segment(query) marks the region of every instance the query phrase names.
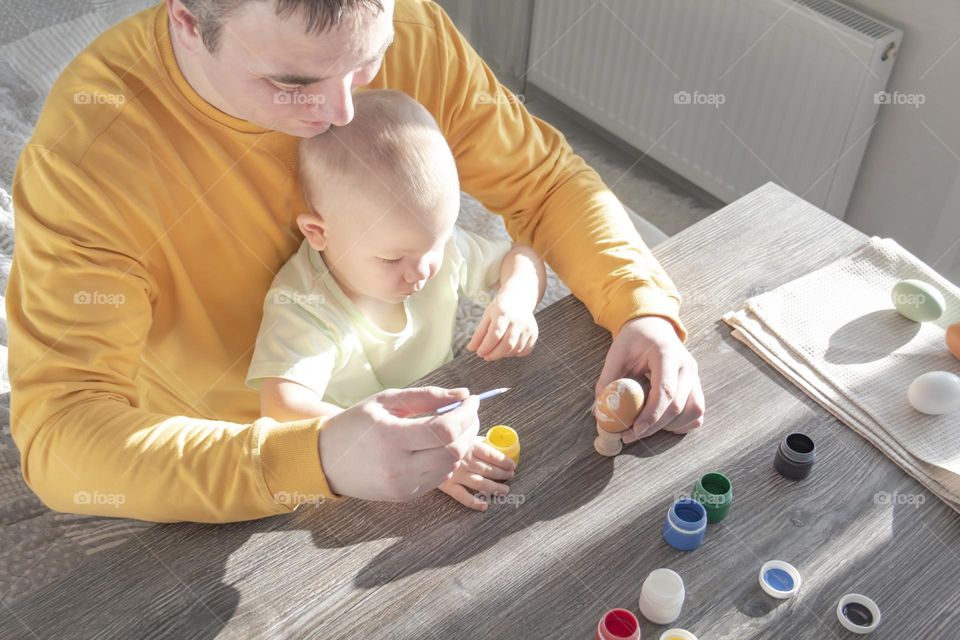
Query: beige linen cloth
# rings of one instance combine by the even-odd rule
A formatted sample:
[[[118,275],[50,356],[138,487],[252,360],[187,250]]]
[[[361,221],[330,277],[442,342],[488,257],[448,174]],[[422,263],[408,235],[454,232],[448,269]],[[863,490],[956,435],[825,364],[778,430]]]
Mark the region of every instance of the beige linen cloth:
[[[773,290],[748,299],[742,309],[723,315],[724,321],[733,327],[733,335],[844,423],[879,448],[888,457],[953,508],[960,512],[960,412],[931,417],[914,410],[907,400],[907,388],[916,377],[929,371],[942,370],[960,374],[960,362],[945,347],[945,329],[960,319],[960,289],[890,239],[873,238],[854,253]],[[915,323],[901,316],[893,308],[890,289],[902,279],[919,279],[941,290],[947,303],[945,315],[937,322]]]

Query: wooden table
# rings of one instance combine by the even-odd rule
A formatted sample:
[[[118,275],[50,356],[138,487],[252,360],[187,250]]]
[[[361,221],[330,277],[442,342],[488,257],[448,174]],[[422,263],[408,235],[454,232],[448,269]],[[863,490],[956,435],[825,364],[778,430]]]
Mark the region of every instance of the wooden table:
[[[162,525],[113,550],[95,556],[74,573],[0,611],[0,637],[221,638],[590,638],[603,612],[621,606],[636,611],[640,585],[650,570],[668,566],[684,578],[688,597],[678,625],[706,640],[853,638],[835,620],[836,601],[847,592],[867,593],[883,608],[883,622],[872,638],[960,638],[960,518],[871,446],[780,377],[734,338],[719,317],[749,296],[784,283],[853,251],[866,236],[770,183],[658,246],[655,252],[685,295],[684,318],[690,331],[688,346],[699,362],[708,406],[705,428],[684,438],[664,433],[627,448],[614,460],[593,452],[592,390],[610,340],[578,301],[568,298],[540,314],[541,338],[532,357],[487,364],[467,355],[429,376],[425,382],[482,389],[511,385],[516,391],[482,403],[482,425],[510,424],[521,434],[521,467],[512,484],[515,503],[494,505],[484,514],[469,511],[438,492],[409,504],[347,502],[302,508],[295,514],[235,525]],[[674,551],[660,537],[665,514],[674,497],[689,492],[697,476],[718,469],[733,479],[735,501],[728,520],[710,527],[704,546],[690,554]],[[816,440],[819,456],[811,478],[797,483],[780,478],[771,467],[777,442],[793,429],[806,432]],[[801,593],[790,601],[774,601],[761,591],[756,580],[761,563],[774,557],[793,563],[804,575]],[[877,492],[923,495],[925,504],[877,505]],[[664,628],[643,622],[643,638],[656,639]]]

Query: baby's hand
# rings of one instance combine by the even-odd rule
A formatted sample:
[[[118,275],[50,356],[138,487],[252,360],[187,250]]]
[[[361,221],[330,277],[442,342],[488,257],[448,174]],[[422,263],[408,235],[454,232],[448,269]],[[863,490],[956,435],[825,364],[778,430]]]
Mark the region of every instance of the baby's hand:
[[[507,485],[493,480],[508,480],[513,477],[516,465],[508,456],[488,445],[483,437],[477,436],[472,447],[458,465],[451,477],[440,485],[439,489],[465,506],[480,511],[485,511],[488,507],[488,503],[478,496],[471,493],[471,489],[480,493],[491,495],[507,495],[510,489]]]
[[[488,361],[492,361],[511,356],[523,357],[531,353],[538,336],[538,327],[532,308],[527,305],[497,296],[487,307],[477,329],[466,348],[470,351],[475,351],[478,356]]]

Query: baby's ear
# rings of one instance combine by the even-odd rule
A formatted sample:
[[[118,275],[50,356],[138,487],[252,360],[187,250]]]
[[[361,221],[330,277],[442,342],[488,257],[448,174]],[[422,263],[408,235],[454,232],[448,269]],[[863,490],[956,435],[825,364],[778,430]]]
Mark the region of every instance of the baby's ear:
[[[325,250],[327,242],[326,235],[326,224],[322,215],[317,212],[311,207],[310,212],[298,215],[296,220],[299,228],[310,245],[314,250],[319,251]]]

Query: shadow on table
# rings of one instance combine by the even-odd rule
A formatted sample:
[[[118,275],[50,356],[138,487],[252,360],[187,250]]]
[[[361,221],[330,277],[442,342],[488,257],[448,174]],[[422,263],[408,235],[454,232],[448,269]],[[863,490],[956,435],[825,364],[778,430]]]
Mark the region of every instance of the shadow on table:
[[[504,590],[484,594],[484,598],[470,599],[430,628],[441,637],[496,637],[495,633],[477,633],[475,626],[476,615],[484,618],[484,628],[506,628],[513,621],[524,621],[524,629],[533,637],[587,637],[605,611],[620,606],[637,613],[637,597],[644,578],[654,569],[668,567],[681,574],[689,590],[683,614],[675,625],[658,626],[641,619],[643,637],[657,638],[668,627],[687,627],[702,637],[719,637],[720,626],[731,623],[730,609],[750,609],[751,618],[770,612],[756,610],[757,595],[765,597],[757,582],[751,554],[744,550],[742,542],[756,532],[754,520],[767,520],[780,511],[774,501],[764,501],[761,514],[734,505],[730,520],[711,526],[704,545],[694,552],[681,552],[670,548],[662,538],[664,516],[675,495],[667,489],[631,514],[628,523],[620,520],[600,529],[602,536],[588,527],[581,538],[571,537],[568,546],[576,552],[533,565],[534,572],[524,571],[522,576],[504,582]],[[739,452],[734,460],[720,448],[699,461],[705,469],[721,469],[733,478],[742,502],[770,481],[772,443],[766,442]],[[654,455],[678,444],[684,439],[667,433],[650,438]],[[671,487],[677,479],[669,479],[664,484]],[[723,637],[750,637],[731,633]],[[783,428],[805,427],[803,423]]]
[[[907,319],[892,309],[883,309],[866,314],[851,321],[838,329],[830,336],[828,349],[824,355],[826,361],[835,364],[864,364],[882,359],[910,342],[920,330],[921,324]],[[884,344],[890,343],[890,347],[883,349],[871,348],[871,345]]]
[[[498,545],[500,541],[539,522],[554,520],[591,502],[610,481],[615,463],[613,458],[606,458],[596,453],[593,447],[594,429],[591,415],[584,413],[583,424],[576,427],[576,439],[556,457],[557,449],[534,453],[522,459],[518,474],[511,482],[511,494],[503,503],[492,503],[485,514],[468,511],[443,494],[432,494],[417,502],[425,516],[420,527],[401,532],[401,539],[377,555],[355,576],[354,583],[359,588],[374,588],[428,569],[458,564]],[[622,455],[649,457],[663,454],[678,443],[683,437],[672,434],[657,434],[643,441],[626,446]],[[322,546],[329,544],[329,540],[315,534],[314,542]],[[425,515],[430,513],[443,514],[435,518]],[[554,455],[553,460],[542,454]]]
[[[814,539],[830,549],[830,565],[819,567],[800,544],[788,553],[795,553],[800,574],[819,574],[815,587],[808,584],[795,599],[777,603],[753,587],[757,578],[738,592],[737,609],[750,618],[763,618],[776,609],[798,609],[795,613],[776,614],[776,623],[763,631],[776,630],[776,637],[808,637],[811,625],[820,629],[825,637],[859,637],[845,631],[837,620],[836,606],[843,594],[862,593],[876,600],[884,619],[875,635],[879,637],[935,637],[940,633],[954,633],[960,623],[960,599],[954,585],[960,570],[960,557],[949,544],[955,542],[960,531],[960,516],[841,422],[828,417],[823,426],[813,430],[836,440],[833,454],[844,457],[842,476],[848,480],[841,491],[822,501],[819,510],[811,506],[807,518],[816,520]],[[831,336],[825,360],[839,364],[871,363],[888,355],[888,349],[871,351],[853,345],[863,344],[863,335],[877,335],[877,342],[893,340],[891,352],[912,341],[921,327],[889,308],[866,314],[844,325]],[[743,344],[723,332],[721,339],[756,363],[758,370],[807,404],[817,406],[804,393],[775,372]],[[952,593],[948,603],[942,595]]]
[[[768,619],[759,637],[796,638],[860,638],[844,629],[838,620],[837,609],[840,598],[850,593],[864,594],[876,602],[881,612],[881,623],[873,638],[935,637],[956,632],[958,622],[955,583],[960,567],[960,558],[945,542],[955,540],[960,526],[960,517],[941,501],[932,499],[919,483],[888,464],[876,451],[866,460],[857,460],[846,451],[839,452],[852,473],[860,478],[837,493],[835,502],[824,504],[818,512],[812,504],[805,507],[804,526],[812,528],[813,542],[784,545],[783,555],[797,567],[805,581],[798,596],[788,600],[774,600],[757,588],[756,578],[738,591],[735,602],[738,611],[749,618]],[[952,527],[955,533],[945,537],[943,530]],[[949,591],[951,603],[942,598]]]
[[[555,563],[537,563],[535,572],[504,584],[504,590],[487,594],[482,603],[470,599],[430,627],[441,637],[495,637],[475,632],[475,615],[483,615],[485,627],[501,628],[512,620],[537,621],[527,629],[540,637],[586,637],[605,610],[621,605],[635,612],[639,585],[650,570],[667,566],[679,572],[687,584],[687,601],[677,624],[704,637],[781,638],[853,638],[837,622],[836,604],[846,593],[863,593],[876,600],[884,616],[876,638],[954,636],[960,595],[953,586],[960,567],[960,557],[946,545],[960,532],[960,516],[938,500],[917,504],[926,493],[918,483],[890,465],[878,450],[860,448],[859,436],[827,416],[812,414],[782,425],[778,431],[805,430],[824,445],[824,456],[809,479],[797,482],[782,478],[773,470],[770,455],[776,438],[742,451],[735,462],[721,457],[704,460],[704,465],[721,465],[735,480],[737,497],[729,520],[710,527],[705,545],[690,554],[668,549],[661,537],[665,501],[638,512],[630,525],[612,530],[606,536],[586,538],[559,570]],[[804,581],[798,596],[788,600],[773,600],[762,591],[757,581],[760,565],[769,559],[784,559],[798,568]],[[656,638],[666,628],[641,620],[643,637]],[[745,500],[753,507],[744,512]]]

